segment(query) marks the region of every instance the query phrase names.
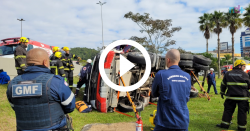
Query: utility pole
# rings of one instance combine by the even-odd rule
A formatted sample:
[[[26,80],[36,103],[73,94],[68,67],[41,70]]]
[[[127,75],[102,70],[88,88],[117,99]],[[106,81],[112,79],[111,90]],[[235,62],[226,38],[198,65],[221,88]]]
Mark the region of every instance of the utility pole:
[[[99,4],[101,7],[101,15],[102,29],[102,42],[104,48],[103,35],[103,24],[102,11],[102,5],[106,4],[106,2],[103,3],[99,1],[100,2],[95,4]]]
[[[16,19],[20,21],[21,21],[21,38],[22,36],[22,21],[26,21],[25,20],[21,18],[22,19]]]

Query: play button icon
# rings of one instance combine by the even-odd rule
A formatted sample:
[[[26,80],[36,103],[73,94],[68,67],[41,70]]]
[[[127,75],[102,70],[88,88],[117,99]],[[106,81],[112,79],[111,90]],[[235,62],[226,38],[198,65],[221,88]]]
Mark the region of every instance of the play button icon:
[[[120,53],[120,76],[124,75],[125,73],[135,66],[135,65],[128,60],[122,55]]]

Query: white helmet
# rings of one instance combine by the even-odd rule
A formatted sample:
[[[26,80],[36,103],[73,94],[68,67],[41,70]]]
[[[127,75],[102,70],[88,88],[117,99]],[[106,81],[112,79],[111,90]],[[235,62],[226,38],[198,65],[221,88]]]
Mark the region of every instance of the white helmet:
[[[214,69],[212,68],[209,69],[212,71],[214,71]]]
[[[87,63],[92,63],[92,61],[93,60],[89,59],[88,58]]]

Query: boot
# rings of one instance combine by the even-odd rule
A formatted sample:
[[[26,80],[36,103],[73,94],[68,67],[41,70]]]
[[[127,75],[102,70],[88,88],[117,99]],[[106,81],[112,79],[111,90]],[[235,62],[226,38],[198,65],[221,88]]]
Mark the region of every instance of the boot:
[[[221,124],[217,124],[216,127],[227,129],[230,127],[228,126],[226,126]]]

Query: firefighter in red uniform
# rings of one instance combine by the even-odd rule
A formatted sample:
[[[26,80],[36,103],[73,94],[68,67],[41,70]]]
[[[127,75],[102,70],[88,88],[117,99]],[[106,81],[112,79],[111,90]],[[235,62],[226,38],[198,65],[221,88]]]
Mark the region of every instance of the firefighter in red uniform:
[[[27,66],[26,63],[26,56],[27,52],[26,49],[29,41],[28,38],[24,37],[21,37],[19,41],[20,43],[20,45],[16,47],[16,48],[14,52],[15,65],[17,72],[18,75],[22,75]]]
[[[217,127],[224,128],[228,129],[230,125],[231,119],[236,107],[236,104],[238,104],[238,130],[241,131],[245,131],[247,127],[247,113],[249,110],[249,102],[248,104],[249,96],[249,91],[248,93],[250,83],[248,74],[244,72],[246,64],[245,61],[241,60],[237,60],[235,61],[233,70],[226,73],[221,84],[221,96],[223,100],[224,98],[224,94],[226,98],[224,105],[224,111],[221,124],[216,125]]]

